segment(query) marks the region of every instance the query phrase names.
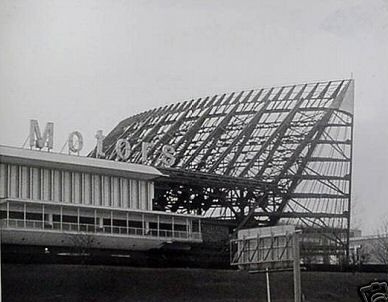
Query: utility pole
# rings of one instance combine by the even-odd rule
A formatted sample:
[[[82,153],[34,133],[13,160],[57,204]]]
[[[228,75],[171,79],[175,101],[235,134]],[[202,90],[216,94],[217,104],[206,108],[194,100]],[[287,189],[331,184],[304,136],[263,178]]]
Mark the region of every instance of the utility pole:
[[[294,275],[293,273],[294,279],[294,301],[297,302],[301,302],[301,282],[300,265],[300,261],[299,240],[299,235],[296,231],[293,235],[293,267]]]
[[[268,267],[267,269],[266,267],[266,277],[267,293],[267,302],[271,302],[270,286],[269,271]]]

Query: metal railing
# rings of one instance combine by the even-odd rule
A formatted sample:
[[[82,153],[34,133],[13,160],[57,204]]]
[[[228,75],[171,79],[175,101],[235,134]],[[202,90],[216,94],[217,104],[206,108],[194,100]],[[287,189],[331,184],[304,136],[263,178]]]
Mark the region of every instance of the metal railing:
[[[51,222],[36,220],[10,219],[1,219],[1,224],[2,228],[10,228],[33,229],[63,232],[69,232],[92,233],[105,234],[129,236],[140,236],[162,238],[190,239],[201,240],[201,233],[197,232],[191,232],[183,231],[148,228],[141,228],[121,226],[101,226],[93,224],[72,223],[66,222]]]

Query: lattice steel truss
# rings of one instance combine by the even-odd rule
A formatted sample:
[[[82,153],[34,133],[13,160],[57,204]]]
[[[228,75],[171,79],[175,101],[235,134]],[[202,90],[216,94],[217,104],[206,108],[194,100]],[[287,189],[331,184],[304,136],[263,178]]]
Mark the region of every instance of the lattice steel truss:
[[[349,238],[352,147],[354,80],[339,80],[245,91],[206,97],[151,110],[131,117],[121,122],[104,140],[106,159],[119,160],[114,149],[117,139],[128,139],[132,147],[128,162],[141,163],[142,142],[152,143],[146,163],[157,167],[170,176],[158,181],[154,208],[174,212],[193,212],[209,217],[234,219],[242,227],[257,225],[295,224],[304,229],[305,234],[314,234],[305,245],[305,249],[315,254],[336,255],[346,251]],[[176,161],[172,167],[164,168],[161,159],[161,147],[166,144],[174,146]]]

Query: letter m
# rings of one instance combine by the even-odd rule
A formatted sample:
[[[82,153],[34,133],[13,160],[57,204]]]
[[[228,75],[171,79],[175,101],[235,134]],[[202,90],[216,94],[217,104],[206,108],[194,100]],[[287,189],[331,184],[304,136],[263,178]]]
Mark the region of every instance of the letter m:
[[[43,135],[41,134],[38,122],[37,120],[30,120],[30,137],[29,135],[30,143],[30,147],[36,147],[40,149],[44,148],[46,144],[48,149],[52,149],[53,147],[53,141],[54,125],[52,122],[48,122],[44,130]]]

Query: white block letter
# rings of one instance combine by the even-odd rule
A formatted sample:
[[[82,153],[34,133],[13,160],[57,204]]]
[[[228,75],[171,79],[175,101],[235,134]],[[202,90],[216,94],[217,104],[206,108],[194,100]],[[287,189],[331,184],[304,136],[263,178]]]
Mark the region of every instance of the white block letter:
[[[102,130],[98,130],[95,137],[97,138],[96,153],[96,158],[101,158],[105,156],[105,153],[103,151],[103,140],[105,137]]]
[[[174,156],[175,150],[173,146],[169,145],[164,145],[162,148],[162,161],[165,166],[170,167],[174,164],[176,159]]]
[[[74,153],[78,153],[82,150],[83,146],[83,138],[81,133],[77,131],[72,131],[74,132],[70,133],[68,140],[68,143],[69,151]],[[76,141],[73,140],[76,139]]]
[[[53,148],[53,143],[54,125],[51,121],[47,123],[43,133],[43,137],[40,131],[39,125],[37,120],[30,120],[30,137],[29,135],[30,143],[30,148],[35,147],[41,149],[46,145],[49,150]]]
[[[128,141],[124,139],[119,139],[117,142],[115,147],[116,153],[119,159],[124,160],[128,160],[128,159],[130,155],[131,147]]]
[[[151,148],[152,144],[148,142],[142,142],[142,162],[143,164],[147,164],[147,160],[148,150]]]

